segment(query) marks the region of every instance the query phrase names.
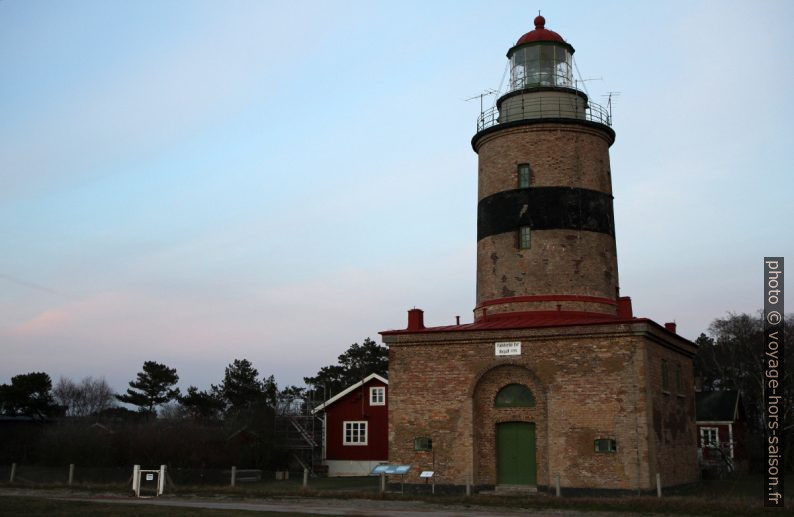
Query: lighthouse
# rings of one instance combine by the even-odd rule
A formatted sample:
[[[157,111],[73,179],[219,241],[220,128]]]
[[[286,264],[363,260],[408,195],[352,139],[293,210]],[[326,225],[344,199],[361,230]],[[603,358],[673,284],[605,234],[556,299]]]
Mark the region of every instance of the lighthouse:
[[[697,480],[693,376],[694,343],[676,333],[676,325],[634,316],[630,299],[619,292],[610,149],[616,139],[610,112],[592,101],[573,77],[574,47],[537,16],[532,30],[520,36],[508,51],[509,82],[492,109],[480,113],[471,144],[478,156],[476,297],[471,323],[426,327],[421,309],[409,309],[407,327],[380,332],[389,348],[389,463],[412,466],[403,480],[410,487],[422,490],[421,472],[432,471],[436,489],[541,492],[559,485],[564,493],[595,491],[631,492],[655,490],[657,475],[664,487]]]
[[[509,90],[498,99],[494,108],[481,114],[472,145],[478,156],[477,293],[475,319],[512,312],[561,310],[615,315],[617,311],[618,277],[609,152],[615,137],[608,112],[589,99],[572,78],[572,57],[575,49],[557,33],[545,28],[545,19],[540,15],[535,20],[535,29],[520,37],[508,53],[510,75]]]

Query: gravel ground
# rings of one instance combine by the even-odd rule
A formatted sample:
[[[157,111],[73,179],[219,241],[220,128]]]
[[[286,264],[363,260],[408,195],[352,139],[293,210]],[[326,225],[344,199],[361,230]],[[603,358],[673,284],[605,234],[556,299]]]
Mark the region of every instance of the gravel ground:
[[[100,493],[87,495],[83,492],[65,490],[48,490],[16,488],[1,488],[0,496],[16,496],[122,504],[143,504],[169,507],[200,508],[224,510],[284,512],[300,512],[321,515],[340,515],[386,517],[481,517],[485,516],[504,517],[514,517],[518,515],[531,515],[537,517],[570,517],[584,515],[591,517],[624,517],[629,514],[623,512],[579,512],[574,510],[501,508],[481,507],[474,505],[442,505],[416,501],[373,500],[365,499],[333,499],[286,497],[276,499],[196,498],[169,496],[147,499],[138,499],[111,493],[104,494]]]

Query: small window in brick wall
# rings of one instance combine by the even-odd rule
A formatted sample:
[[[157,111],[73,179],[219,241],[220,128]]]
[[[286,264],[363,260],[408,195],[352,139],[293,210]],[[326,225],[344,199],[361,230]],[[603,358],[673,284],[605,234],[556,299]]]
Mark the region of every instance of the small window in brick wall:
[[[518,164],[518,188],[529,188],[531,183],[531,172],[529,164]]]
[[[661,376],[662,392],[669,392],[670,389],[669,380],[668,363],[664,358],[661,362]]]
[[[595,452],[603,453],[604,452],[616,452],[617,448],[616,444],[616,440],[612,439],[600,438],[595,440],[594,444],[595,448]]]
[[[683,394],[682,369],[680,364],[675,364],[675,373],[676,389],[678,394]]]
[[[418,437],[414,439],[414,451],[432,451],[432,439],[428,437]]]
[[[521,226],[519,229],[518,240],[518,244],[520,249],[527,249],[531,248],[531,230],[530,226]]]

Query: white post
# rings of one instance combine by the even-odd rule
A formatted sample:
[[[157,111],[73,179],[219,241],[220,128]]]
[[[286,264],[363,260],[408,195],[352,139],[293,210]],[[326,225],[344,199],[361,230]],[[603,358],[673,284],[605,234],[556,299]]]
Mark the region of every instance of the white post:
[[[163,495],[164,491],[166,479],[166,465],[161,465],[158,480],[158,495]]]
[[[560,497],[561,495],[560,479],[560,475],[558,472],[555,477],[555,483],[556,497]]]
[[[304,468],[303,471],[303,478],[302,487],[304,490],[307,489],[308,485],[308,475],[309,471],[308,468]]]
[[[466,496],[470,496],[471,494],[471,477],[470,473],[467,473],[466,478]]]
[[[11,468],[10,477],[9,482],[12,483],[14,482],[16,473],[17,465],[16,463],[12,463]]]
[[[385,475],[386,474],[382,473],[380,475],[380,485],[379,490],[382,495],[385,491],[386,482],[385,479]]]
[[[74,476],[75,464],[73,464],[73,463],[69,465],[68,478],[68,485],[72,485],[73,483]]]
[[[660,473],[656,473],[656,481],[657,493],[657,497],[661,498],[662,496],[662,489],[661,482]]]
[[[232,466],[231,469],[231,482],[230,486],[233,487],[235,487],[236,481],[236,466]]]
[[[137,498],[140,496],[140,465],[134,465],[133,472],[133,481],[132,488]]]

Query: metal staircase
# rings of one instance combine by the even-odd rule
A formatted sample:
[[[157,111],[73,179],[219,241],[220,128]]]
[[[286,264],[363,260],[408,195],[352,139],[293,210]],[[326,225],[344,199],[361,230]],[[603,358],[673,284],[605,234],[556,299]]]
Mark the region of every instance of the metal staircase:
[[[323,419],[305,410],[296,409],[295,404],[287,404],[283,410],[277,412],[275,419],[275,436],[278,443],[288,451],[293,459],[303,468],[308,469],[311,475],[315,476],[317,472],[322,471],[322,445]],[[309,404],[299,404],[298,407],[309,407]]]

